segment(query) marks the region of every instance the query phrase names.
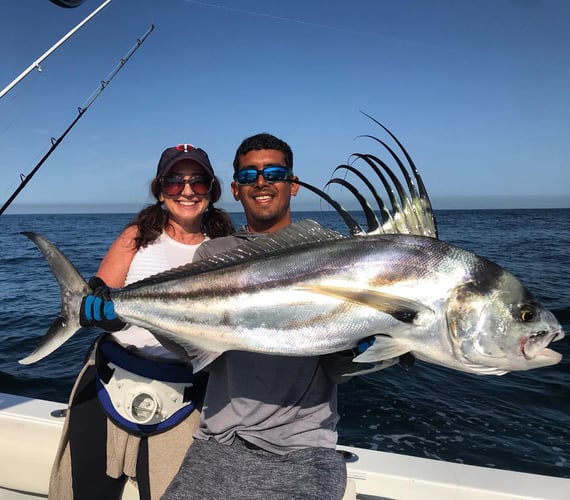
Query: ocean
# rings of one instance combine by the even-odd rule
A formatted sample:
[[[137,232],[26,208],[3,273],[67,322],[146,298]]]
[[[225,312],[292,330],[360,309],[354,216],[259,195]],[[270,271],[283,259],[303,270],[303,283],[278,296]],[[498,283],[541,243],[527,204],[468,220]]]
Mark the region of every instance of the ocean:
[[[407,369],[397,366],[376,373],[355,378],[339,387],[339,440],[341,444],[454,462],[570,478],[570,341],[567,337],[553,347],[565,356],[559,365],[522,372],[514,372],[500,377],[471,375],[420,362]],[[29,366],[21,366],[16,362],[29,353],[54,319],[60,307],[59,288],[44,259],[31,241],[18,233],[32,230],[54,241],[87,279],[95,273],[106,250],[121,230],[132,219],[132,214],[58,214],[54,215],[4,215],[0,217],[0,330],[2,337],[0,364],[0,392],[65,402],[87,350],[95,335],[95,331],[85,329],[44,360]],[[558,318],[566,332],[570,332],[570,209],[546,210],[449,210],[436,212],[441,239],[491,259],[515,274]],[[312,218],[330,227],[345,231],[342,221],[336,212],[294,212],[294,219]],[[237,226],[243,222],[242,214],[231,214]]]

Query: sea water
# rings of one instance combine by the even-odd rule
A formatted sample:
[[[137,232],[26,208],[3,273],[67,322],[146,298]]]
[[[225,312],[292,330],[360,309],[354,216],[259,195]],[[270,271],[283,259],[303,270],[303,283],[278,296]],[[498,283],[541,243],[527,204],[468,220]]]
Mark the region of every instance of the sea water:
[[[559,365],[522,372],[514,372],[500,377],[471,375],[420,362],[407,369],[397,366],[376,373],[355,378],[339,387],[339,440],[342,444],[455,462],[570,478],[570,337],[553,345],[565,357]],[[37,232],[55,242],[86,278],[93,275],[108,247],[131,218],[132,214],[58,214],[54,215],[4,215],[0,217],[0,330],[2,337],[0,361],[0,392],[65,402],[95,334],[94,330],[84,329],[50,356],[31,366],[20,366],[16,361],[29,354],[61,309],[59,288],[45,261],[33,243],[19,233],[23,231]],[[491,259],[516,275],[559,320],[570,335],[570,209],[548,210],[451,210],[436,212],[440,238]],[[294,219],[312,218],[328,226],[347,232],[336,212],[294,212]],[[243,214],[232,214],[236,225],[243,223]]]

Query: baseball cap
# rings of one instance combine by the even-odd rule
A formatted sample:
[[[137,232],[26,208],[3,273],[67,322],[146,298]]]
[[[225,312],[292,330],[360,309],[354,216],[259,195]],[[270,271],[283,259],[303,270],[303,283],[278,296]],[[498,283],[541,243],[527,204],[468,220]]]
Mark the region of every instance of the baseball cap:
[[[207,154],[203,149],[197,148],[191,144],[180,144],[176,146],[168,148],[163,152],[159,161],[157,169],[157,176],[165,176],[173,166],[178,162],[185,159],[193,160],[199,164],[213,176],[214,175],[214,171]]]

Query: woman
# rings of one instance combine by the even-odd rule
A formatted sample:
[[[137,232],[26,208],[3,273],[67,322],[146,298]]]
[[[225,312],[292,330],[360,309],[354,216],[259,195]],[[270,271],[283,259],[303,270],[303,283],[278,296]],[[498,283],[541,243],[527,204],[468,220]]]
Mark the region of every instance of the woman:
[[[199,421],[199,409],[205,384],[204,375],[194,377],[189,366],[180,362],[156,340],[150,332],[137,326],[126,327],[119,319],[105,322],[82,321],[83,326],[103,326],[114,332],[105,334],[98,339],[73,388],[65,426],[51,476],[49,497],[55,499],[120,499],[127,478],[136,479],[141,499],[158,499],[171,481],[192,441],[192,435]],[[196,248],[205,240],[233,233],[230,215],[212,205],[221,197],[221,187],[206,152],[189,144],[182,144],[165,150],[160,159],[155,177],[151,184],[151,192],[158,202],[143,209],[111,245],[90,285],[94,291],[89,300],[105,294],[109,287],[118,288],[151,275],[191,262]],[[82,312],[88,309],[84,301]]]

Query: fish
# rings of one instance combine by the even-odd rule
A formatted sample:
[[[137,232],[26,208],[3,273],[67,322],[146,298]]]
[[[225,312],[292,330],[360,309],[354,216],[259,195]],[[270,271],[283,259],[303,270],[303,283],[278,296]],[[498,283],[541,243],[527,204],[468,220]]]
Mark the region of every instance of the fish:
[[[204,369],[225,351],[236,350],[287,356],[317,356],[354,349],[364,339],[373,338],[370,347],[353,359],[357,363],[385,363],[409,354],[425,362],[476,375],[496,375],[554,365],[563,358],[548,345],[565,337],[560,323],[513,274],[484,257],[439,239],[433,210],[419,173],[403,147],[387,128],[376,122],[392,136],[404,152],[410,166],[396,160],[405,180],[405,188],[388,164],[374,155],[358,154],[354,157],[371,167],[388,193],[389,204],[385,203],[372,182],[367,185],[379,207],[375,212],[355,185],[338,176],[328,182],[348,188],[362,205],[367,222],[366,229],[325,191],[298,181],[333,205],[349,228],[349,235],[334,231],[310,220],[298,221],[277,232],[265,234],[218,255],[167,271],[109,292],[119,320],[148,329],[168,349],[191,364],[194,373]],[[79,312],[82,300],[91,290],[79,272],[56,246],[38,233],[24,232],[43,253],[61,288],[63,309],[33,352],[19,363],[33,364],[53,352],[80,329]],[[353,165],[340,165],[336,171],[359,172]],[[383,141],[379,141],[395,158],[397,154]]]

